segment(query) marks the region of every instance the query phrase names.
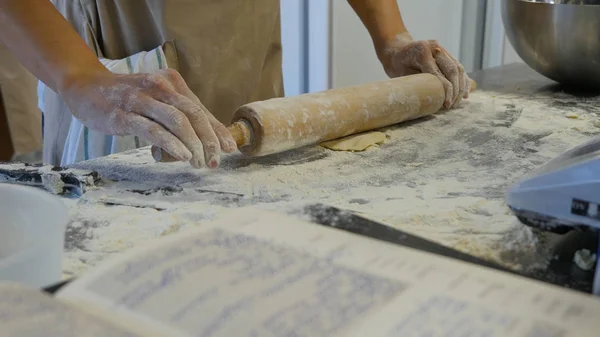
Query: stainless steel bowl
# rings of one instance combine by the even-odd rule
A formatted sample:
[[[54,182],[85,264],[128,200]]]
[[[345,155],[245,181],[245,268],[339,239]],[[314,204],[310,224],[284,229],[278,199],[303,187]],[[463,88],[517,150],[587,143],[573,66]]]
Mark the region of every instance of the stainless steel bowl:
[[[600,88],[600,0],[502,0],[502,14],[505,30],[508,38],[513,47],[524,62],[541,74],[551,79],[566,85],[589,89],[594,88]]]

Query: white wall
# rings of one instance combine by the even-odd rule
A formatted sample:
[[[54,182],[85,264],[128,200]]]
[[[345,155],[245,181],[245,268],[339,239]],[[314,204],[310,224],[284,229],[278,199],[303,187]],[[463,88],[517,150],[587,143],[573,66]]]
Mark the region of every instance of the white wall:
[[[323,90],[330,88],[358,84],[387,78],[376,55],[369,35],[359,19],[345,0],[281,0],[284,86],[287,96]],[[406,25],[416,39],[436,39],[463,63],[468,71],[477,70],[480,65],[487,68],[515,62],[522,62],[506,38],[502,24],[500,9],[500,1],[496,0],[481,0],[398,0]]]
[[[331,39],[330,26],[331,2],[326,0],[296,0],[299,1],[308,1],[308,39],[307,43],[308,53],[308,60],[307,65],[308,71],[307,88],[307,92],[312,92],[325,90],[330,88]]]
[[[503,48],[503,57],[502,64],[520,63],[524,63],[524,62],[518,55],[510,43],[510,42],[506,36],[505,36]]]
[[[281,6],[281,29],[283,52],[283,64],[282,69],[284,77],[284,88],[286,96],[293,96],[304,92],[307,71],[304,60],[304,19],[303,0],[281,0],[280,4]]]
[[[292,96],[307,92],[321,91],[330,88],[330,31],[330,27],[330,3],[326,0],[281,0],[281,24],[282,34],[284,87],[286,96]]]
[[[345,0],[332,0],[332,18],[331,81],[332,87],[337,87],[357,84],[387,78],[376,55],[369,35],[359,19]],[[437,39],[451,54],[459,56],[461,44],[462,8],[462,0],[398,0],[405,24],[415,39]]]
[[[500,66],[513,63],[523,62],[511,45],[510,42],[506,36],[502,21],[501,8],[501,2],[494,0],[488,0],[485,28],[483,68],[488,68]]]

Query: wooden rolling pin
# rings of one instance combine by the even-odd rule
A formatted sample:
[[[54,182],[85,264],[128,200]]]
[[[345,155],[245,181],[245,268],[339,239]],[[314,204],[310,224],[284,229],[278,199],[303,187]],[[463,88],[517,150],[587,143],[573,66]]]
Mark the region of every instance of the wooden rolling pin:
[[[277,98],[250,103],[239,107],[234,114],[232,125],[228,127],[238,146],[240,152],[248,156],[263,156],[312,145],[357,133],[376,129],[419,118],[435,113],[442,109],[445,96],[444,88],[438,78],[430,74],[417,74],[387,80],[289,97]],[[163,162],[176,160],[159,148],[152,147],[153,157]],[[476,83],[471,80],[471,91],[475,91]]]

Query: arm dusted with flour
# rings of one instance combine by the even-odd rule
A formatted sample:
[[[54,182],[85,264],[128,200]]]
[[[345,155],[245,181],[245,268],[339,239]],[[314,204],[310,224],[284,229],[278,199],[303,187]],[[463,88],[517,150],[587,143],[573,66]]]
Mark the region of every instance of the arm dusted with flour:
[[[145,74],[117,75],[108,71],[71,26],[48,0],[0,0],[0,41],[23,63],[26,68],[61,96],[72,112],[84,125],[108,135],[137,135],[162,148],[179,160],[188,161],[195,167],[208,166],[213,168],[218,166],[220,159],[219,150],[230,152],[237,150],[235,142],[228,131],[200,102],[187,86],[178,72],[169,69],[158,74]]]
[[[7,46],[26,68],[56,92],[60,92],[68,88],[74,81],[84,76],[93,76],[97,74],[107,74],[108,70],[99,62],[96,56],[88,47],[71,26],[48,0],[0,0],[0,41]]]
[[[444,106],[448,108],[457,106],[463,98],[467,98],[470,91],[470,81],[464,70],[463,66],[444,48],[436,41],[414,41],[411,35],[405,26],[396,0],[347,0],[368,30],[379,58],[388,76],[396,77],[420,73],[430,73],[438,77],[444,86],[446,95]]]
[[[368,31],[373,41],[378,56],[382,62],[384,62],[385,50],[389,42],[394,40],[399,35],[409,33],[404,23],[396,0],[348,0],[348,2],[354,10]]]

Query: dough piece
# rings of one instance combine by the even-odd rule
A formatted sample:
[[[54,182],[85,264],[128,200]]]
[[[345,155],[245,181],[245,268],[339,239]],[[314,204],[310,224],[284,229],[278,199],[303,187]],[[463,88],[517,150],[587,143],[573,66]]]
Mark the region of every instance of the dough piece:
[[[333,150],[340,151],[363,151],[372,146],[383,143],[386,139],[385,133],[375,131],[353,135],[321,143],[320,146]]]

